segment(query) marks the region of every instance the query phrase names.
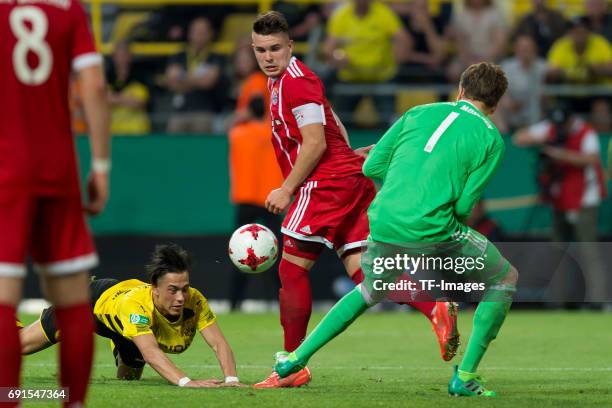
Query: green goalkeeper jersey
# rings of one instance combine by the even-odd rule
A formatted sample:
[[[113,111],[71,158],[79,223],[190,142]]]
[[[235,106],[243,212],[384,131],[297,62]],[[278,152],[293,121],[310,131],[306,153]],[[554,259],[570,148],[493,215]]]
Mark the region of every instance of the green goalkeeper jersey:
[[[374,241],[399,244],[426,241],[444,241],[463,228],[461,223],[465,220],[501,161],[505,147],[498,130],[488,118],[472,104],[464,100],[450,103],[437,103],[415,107],[404,114],[385,134],[370,152],[363,166],[363,172],[367,177],[383,180],[383,185],[368,209],[371,237]]]

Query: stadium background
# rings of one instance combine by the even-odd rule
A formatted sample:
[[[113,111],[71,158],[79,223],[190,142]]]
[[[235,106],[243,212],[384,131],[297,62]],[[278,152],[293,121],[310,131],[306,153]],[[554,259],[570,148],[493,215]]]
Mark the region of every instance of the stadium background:
[[[153,90],[154,102],[149,107],[154,132],[141,137],[114,135],[111,199],[103,215],[91,221],[101,258],[101,266],[93,273],[97,276],[124,279],[135,277],[145,279],[143,266],[156,242],[176,241],[194,253],[196,263],[191,283],[212,299],[220,300],[228,298],[231,281],[229,277],[231,269],[225,248],[233,227],[235,209],[229,199],[228,143],[225,132],[194,135],[168,135],[163,133],[163,105],[168,96]],[[272,0],[249,1],[181,0],[166,1],[122,0],[85,0],[92,18],[92,26],[100,50],[106,55],[110,55],[116,42],[127,38],[132,30],[163,6],[231,6],[234,10],[223,17],[223,21],[213,21],[220,27],[212,49],[230,58],[238,38],[251,30],[248,22],[259,12],[271,9],[276,3]],[[485,192],[485,204],[490,214],[502,228],[509,240],[547,240],[550,234],[551,215],[547,206],[539,202],[536,174],[537,151],[515,148],[506,134],[507,152],[501,167]],[[169,57],[182,49],[182,42],[136,42],[131,43],[135,66],[153,82],[156,76],[162,75]],[[335,299],[331,282],[343,274],[341,265],[332,253],[327,252],[311,274],[314,299]],[[360,106],[366,129],[349,128],[352,145],[357,147],[373,143],[383,134],[384,127],[372,125],[371,105]],[[403,84],[396,87],[398,112],[422,100],[423,91],[428,91],[427,85]],[[600,207],[599,234],[605,240],[612,235],[612,210],[609,198]],[[498,2],[513,22],[530,10],[530,0]],[[548,3],[568,17],[582,14],[583,0],[556,0]],[[83,179],[89,166],[88,140],[81,136],[76,139]],[[258,299],[265,296],[262,279],[252,279],[245,297]],[[550,87],[549,92],[571,95],[587,92],[595,87],[578,85],[568,88]],[[29,274],[25,297],[41,298],[34,274]],[[446,7],[453,6],[453,1],[430,1],[431,14],[438,15]],[[600,136],[603,163],[607,163],[607,146],[611,134],[603,132]],[[296,54],[306,55],[313,44],[303,41],[296,44]],[[598,92],[609,100],[612,89],[599,86]],[[330,3],[323,1],[299,1],[287,3],[306,4]],[[450,91],[455,85],[435,84],[439,88]]]

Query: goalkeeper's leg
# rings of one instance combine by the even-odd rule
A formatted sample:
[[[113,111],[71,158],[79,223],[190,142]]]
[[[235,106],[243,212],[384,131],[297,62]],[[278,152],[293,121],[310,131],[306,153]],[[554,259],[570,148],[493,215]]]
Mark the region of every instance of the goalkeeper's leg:
[[[337,302],[334,306],[324,317],[312,332],[295,351],[289,354],[285,352],[277,353],[277,361],[275,366],[275,370],[281,377],[285,377],[292,373],[301,369],[306,365],[308,361],[317,351],[343,331],[370,306],[364,299],[361,290],[361,285],[359,285]]]
[[[480,377],[475,373],[491,341],[495,339],[503,323],[512,303],[512,296],[515,291],[518,278],[518,271],[511,265],[502,279],[490,286],[476,310],[474,317],[473,331],[468,343],[466,352],[458,370],[456,370],[449,384],[449,394],[463,396],[495,396],[494,392],[486,389],[482,386]]]

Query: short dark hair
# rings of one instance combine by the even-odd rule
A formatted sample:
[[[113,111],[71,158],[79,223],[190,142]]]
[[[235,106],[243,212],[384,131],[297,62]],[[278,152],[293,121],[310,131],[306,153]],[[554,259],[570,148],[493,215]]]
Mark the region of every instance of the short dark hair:
[[[266,111],[265,103],[263,97],[258,95],[252,97],[248,104],[248,108],[254,117],[258,119],[263,119]]]
[[[253,24],[253,32],[260,35],[268,35],[282,33],[289,35],[289,26],[286,19],[283,14],[277,11],[268,11],[268,12],[260,14],[256,19]]]
[[[160,278],[169,273],[180,273],[191,270],[191,266],[192,262],[190,254],[184,249],[178,245],[173,243],[169,243],[156,246],[151,258],[150,263],[146,266],[146,270],[149,276],[150,283],[156,286]]]
[[[504,72],[501,67],[495,64],[487,62],[481,62],[470,66],[461,74],[460,85],[464,90],[464,97],[482,102],[489,108],[495,108],[499,101],[508,88],[508,81]]]

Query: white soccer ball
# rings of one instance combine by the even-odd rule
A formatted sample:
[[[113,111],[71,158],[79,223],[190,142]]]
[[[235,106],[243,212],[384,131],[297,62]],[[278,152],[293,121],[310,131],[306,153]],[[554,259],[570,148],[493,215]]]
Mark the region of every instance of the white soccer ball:
[[[267,270],[273,265],[278,256],[278,242],[274,233],[268,228],[259,224],[248,224],[240,227],[233,233],[230,239],[228,250],[229,256],[233,264],[241,271],[247,273],[259,273]]]

